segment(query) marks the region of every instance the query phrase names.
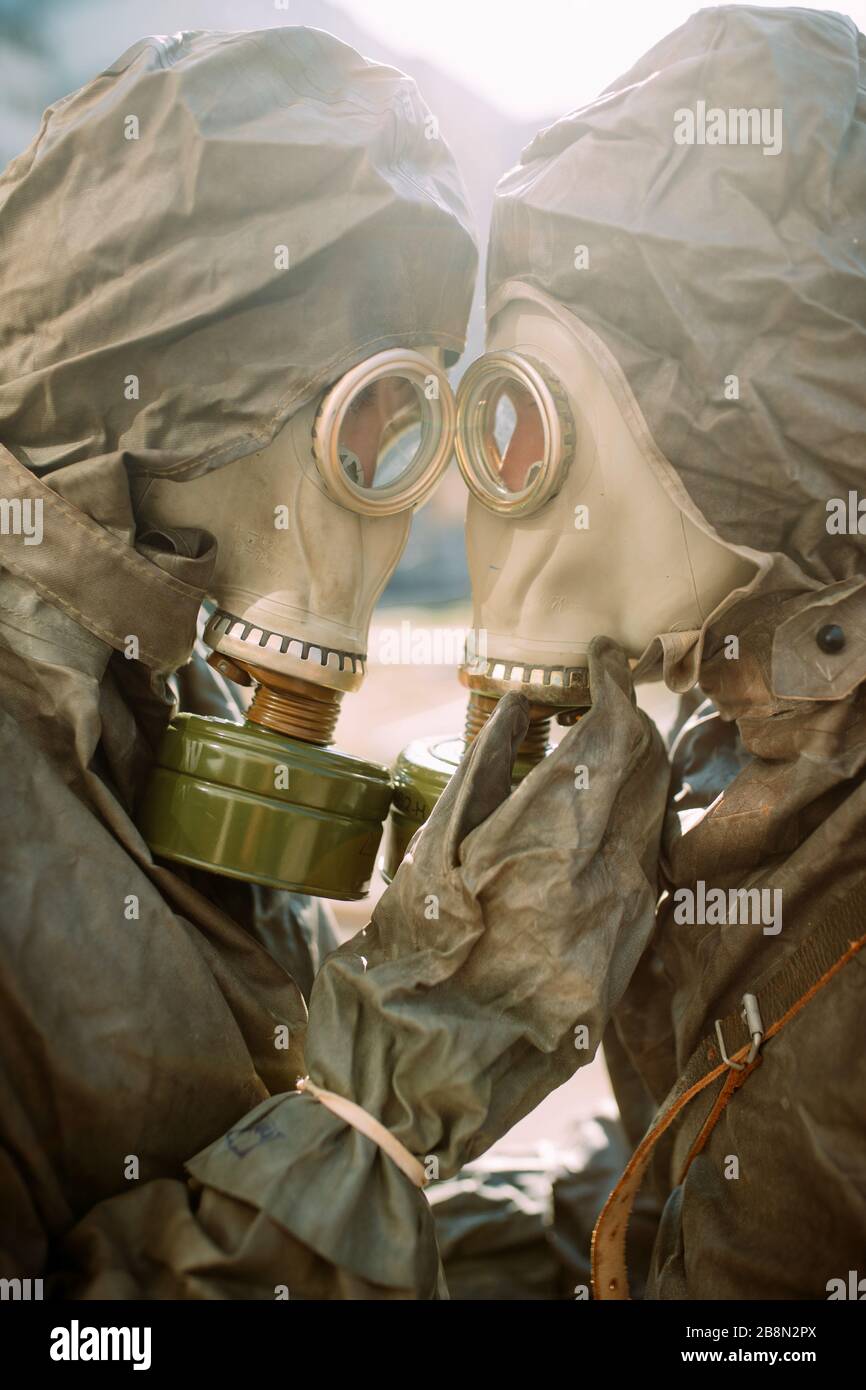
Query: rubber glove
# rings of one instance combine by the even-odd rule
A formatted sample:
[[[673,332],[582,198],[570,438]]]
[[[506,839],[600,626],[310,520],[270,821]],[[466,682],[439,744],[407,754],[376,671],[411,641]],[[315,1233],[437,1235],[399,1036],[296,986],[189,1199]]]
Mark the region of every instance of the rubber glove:
[[[653,723],[636,705],[627,659],[615,643],[598,638],[588,653],[592,706],[552,752],[512,791],[514,757],[528,726],[528,704],[522,696],[507,695],[469,750],[378,905],[369,926],[327,960],[314,985],[306,1050],[308,1070],[314,1082],[357,1101],[374,1114],[417,1156],[435,1157],[442,1177],[482,1152],[596,1053],[608,1018],[623,994],[653,927],[657,897],[657,858],[670,774],[664,745]]]

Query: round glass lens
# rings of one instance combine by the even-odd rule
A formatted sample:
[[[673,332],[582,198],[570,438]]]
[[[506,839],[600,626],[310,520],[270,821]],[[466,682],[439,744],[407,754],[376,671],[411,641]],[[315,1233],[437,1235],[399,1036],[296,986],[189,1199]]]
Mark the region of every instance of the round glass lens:
[[[412,381],[402,375],[389,375],[377,379],[354,396],[344,414],[338,440],[338,451],[341,465],[348,479],[357,487],[368,489],[384,488],[397,482],[409,472],[418,457],[424,435],[424,402],[420,391]]]
[[[494,481],[512,493],[522,492],[530,485],[543,464],[545,439],[542,417],[535,396],[521,383],[511,379],[492,387],[486,401],[483,438],[485,459]]]

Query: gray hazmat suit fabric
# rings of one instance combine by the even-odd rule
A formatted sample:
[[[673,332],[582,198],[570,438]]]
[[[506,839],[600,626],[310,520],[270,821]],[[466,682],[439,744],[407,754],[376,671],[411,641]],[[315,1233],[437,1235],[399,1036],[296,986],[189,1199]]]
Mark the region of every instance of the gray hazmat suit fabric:
[[[489,258],[488,311],[527,289],[555,306],[594,353],[650,466],[684,513],[756,563],[756,577],[694,631],[663,634],[642,661],[644,673],[662,668],[673,689],[685,690],[697,679],[710,700],[678,734],[660,864],[661,901],[655,931],[618,1011],[608,1059],[627,1129],[635,1144],[702,1038],[772,976],[864,879],[866,832],[866,523],[858,526],[857,504],[866,480],[866,38],[841,14],[729,6],[701,11],[657,46],[591,104],[541,132],[497,189]],[[866,1227],[866,964],[861,953],[767,1046],[762,1065],[724,1111],[705,1148],[678,1180],[715,1095],[705,1093],[656,1151],[648,1183],[663,1208],[645,1288],[655,1298],[826,1298],[828,1282],[862,1266]],[[689,912],[708,889],[761,889],[776,915],[740,921]],[[723,113],[727,142],[674,138],[686,110],[700,120],[699,103]],[[739,111],[775,111],[779,140],[733,141]],[[818,635],[827,627],[842,629],[843,642],[823,648]],[[724,389],[734,374],[739,395]]]
[[[369,63],[324,33],[294,29],[255,34],[188,34],[142,41],[86,87],[48,110],[36,140],[0,177],[0,442],[5,448],[2,493],[12,492],[13,470],[45,479],[63,503],[76,546],[49,521],[40,547],[3,535],[0,578],[0,679],[5,767],[2,844],[3,1140],[0,1164],[2,1273],[45,1269],[47,1246],[99,1199],[135,1189],[125,1155],[137,1160],[147,1216],[132,1215],[127,1236],[178,1208],[195,1231],[181,1164],[269,1094],[291,1090],[303,1067],[304,1003],[321,950],[334,945],[319,905],[249,885],[155,867],[132,821],[134,804],[173,704],[164,674],[189,655],[215,552],[208,534],[137,537],[128,484],[142,470],[184,477],[252,453],[276,434],[291,414],[349,366],[380,347],[436,343],[453,357],[462,347],[476,258],[460,181],[443,142],[425,139],[426,108],[408,77]],[[197,656],[178,673],[182,707],[226,715],[229,691]],[[119,655],[156,600],[166,620],[149,668]],[[106,620],[111,594],[88,591],[94,543],[104,551],[117,601],[114,626]],[[104,1288],[113,1295],[136,1289],[119,1267]],[[289,1049],[274,1049],[276,1026],[288,1026]],[[30,563],[37,553],[54,558],[36,573]],[[288,269],[275,269],[281,246],[288,252]],[[171,1291],[188,1293],[178,1272]]]
[[[604,640],[593,650],[593,712],[511,798],[511,761],[528,725],[525,701],[503,700],[364,932],[325,960],[304,1005],[321,931],[300,921],[306,952],[294,951],[280,896],[154,862],[135,825],[135,805],[172,708],[167,673],[208,713],[221,706],[187,661],[215,559],[207,528],[136,534],[129,484],[146,472],[184,478],[253,453],[350,364],[386,346],[462,347],[477,258],[457,173],[410,81],[315,31],[278,29],[259,34],[194,34],[141,42],[98,79],[48,112],[37,140],[0,178],[0,492],[45,509],[41,544],[12,528],[0,536],[0,816],[0,989],[0,1267],[4,1276],[47,1276],[53,1290],[83,1297],[432,1297],[444,1291],[429,1205],[381,1148],[294,1085],[303,1073],[368,1109],[431,1170],[451,1175],[595,1052],[652,927],[668,764],[655,729],[636,708],[624,656]],[[573,795],[574,761],[594,767],[599,795],[581,803]]]

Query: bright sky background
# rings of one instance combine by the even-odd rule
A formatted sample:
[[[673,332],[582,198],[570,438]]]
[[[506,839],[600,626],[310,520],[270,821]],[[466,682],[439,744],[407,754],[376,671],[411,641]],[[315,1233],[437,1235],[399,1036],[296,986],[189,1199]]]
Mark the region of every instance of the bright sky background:
[[[501,108],[521,119],[557,115],[587,102],[661,38],[702,7],[699,0],[335,0],[372,33],[410,55],[417,55],[437,64]],[[809,6],[844,12],[866,33],[866,0],[851,0],[846,4]]]

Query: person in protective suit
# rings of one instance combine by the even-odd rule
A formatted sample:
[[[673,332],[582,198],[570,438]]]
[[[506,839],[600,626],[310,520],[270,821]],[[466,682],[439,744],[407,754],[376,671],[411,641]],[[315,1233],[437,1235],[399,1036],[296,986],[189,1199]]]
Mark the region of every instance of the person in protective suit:
[[[458,454],[471,494],[466,529],[477,625],[487,649],[466,665],[470,687],[493,696],[514,688],[559,707],[592,708],[514,795],[519,798],[569,751],[576,798],[596,798],[598,670],[615,642],[638,679],[662,676],[671,690],[709,697],[677,730],[658,866],[660,903],[634,899],[621,879],[623,929],[642,946],[640,960],[607,1029],[604,1050],[633,1155],[603,1208],[588,1212],[587,1182],[566,1178],[555,1186],[551,1239],[577,1223],[591,1240],[594,1296],[628,1298],[629,1279],[650,1298],[844,1298],[866,1240],[866,1064],[864,1056],[866,741],[866,574],[862,523],[866,420],[866,39],[841,15],[735,6],[702,11],[661,42],[594,102],[540,133],[496,190],[488,270],[488,352],[465,373],[458,395]],[[632,1242],[629,1221],[638,1192],[657,1206],[655,1229]],[[554,827],[545,884],[558,881],[565,841]],[[647,815],[647,801],[633,795],[631,814]]]
[[[282,873],[252,872],[216,854],[259,855],[262,838],[229,833],[246,803],[307,788],[305,832],[356,834],[325,775],[339,765],[345,797],[357,790],[346,763],[325,760],[337,695],[358,685],[371,608],[405,544],[412,509],[432,488],[452,449],[453,405],[443,367],[461,351],[477,259],[458,175],[411,81],[313,30],[144,39],[90,84],[48,110],[36,140],[0,178],[0,276],[6,307],[0,345],[0,742],[2,746],[0,1264],[4,1277],[48,1277],[52,1291],[93,1298],[434,1297],[444,1289],[424,1183],[477,1155],[594,1052],[643,946],[619,900],[652,909],[667,763],[656,731],[634,707],[621,654],[603,653],[595,672],[597,746],[607,751],[591,808],[554,786],[550,810],[586,848],[583,868],[563,856],[552,884],[544,778],[516,804],[507,795],[514,752],[527,727],[526,701],[503,700],[366,930],[318,966],[302,921],[291,943]],[[256,684],[245,727],[203,720],[229,703],[217,680],[173,723],[169,676],[189,699],[197,616],[208,596],[209,677]],[[263,749],[276,730],[312,735],[288,771]],[[360,873],[349,852],[325,859],[324,880]],[[178,848],[217,825],[226,831],[207,856]],[[300,833],[267,841],[280,867],[304,842]],[[216,764],[232,773],[215,792],[202,774]],[[169,789],[142,825],[154,781]],[[352,852],[369,858],[366,832]]]

